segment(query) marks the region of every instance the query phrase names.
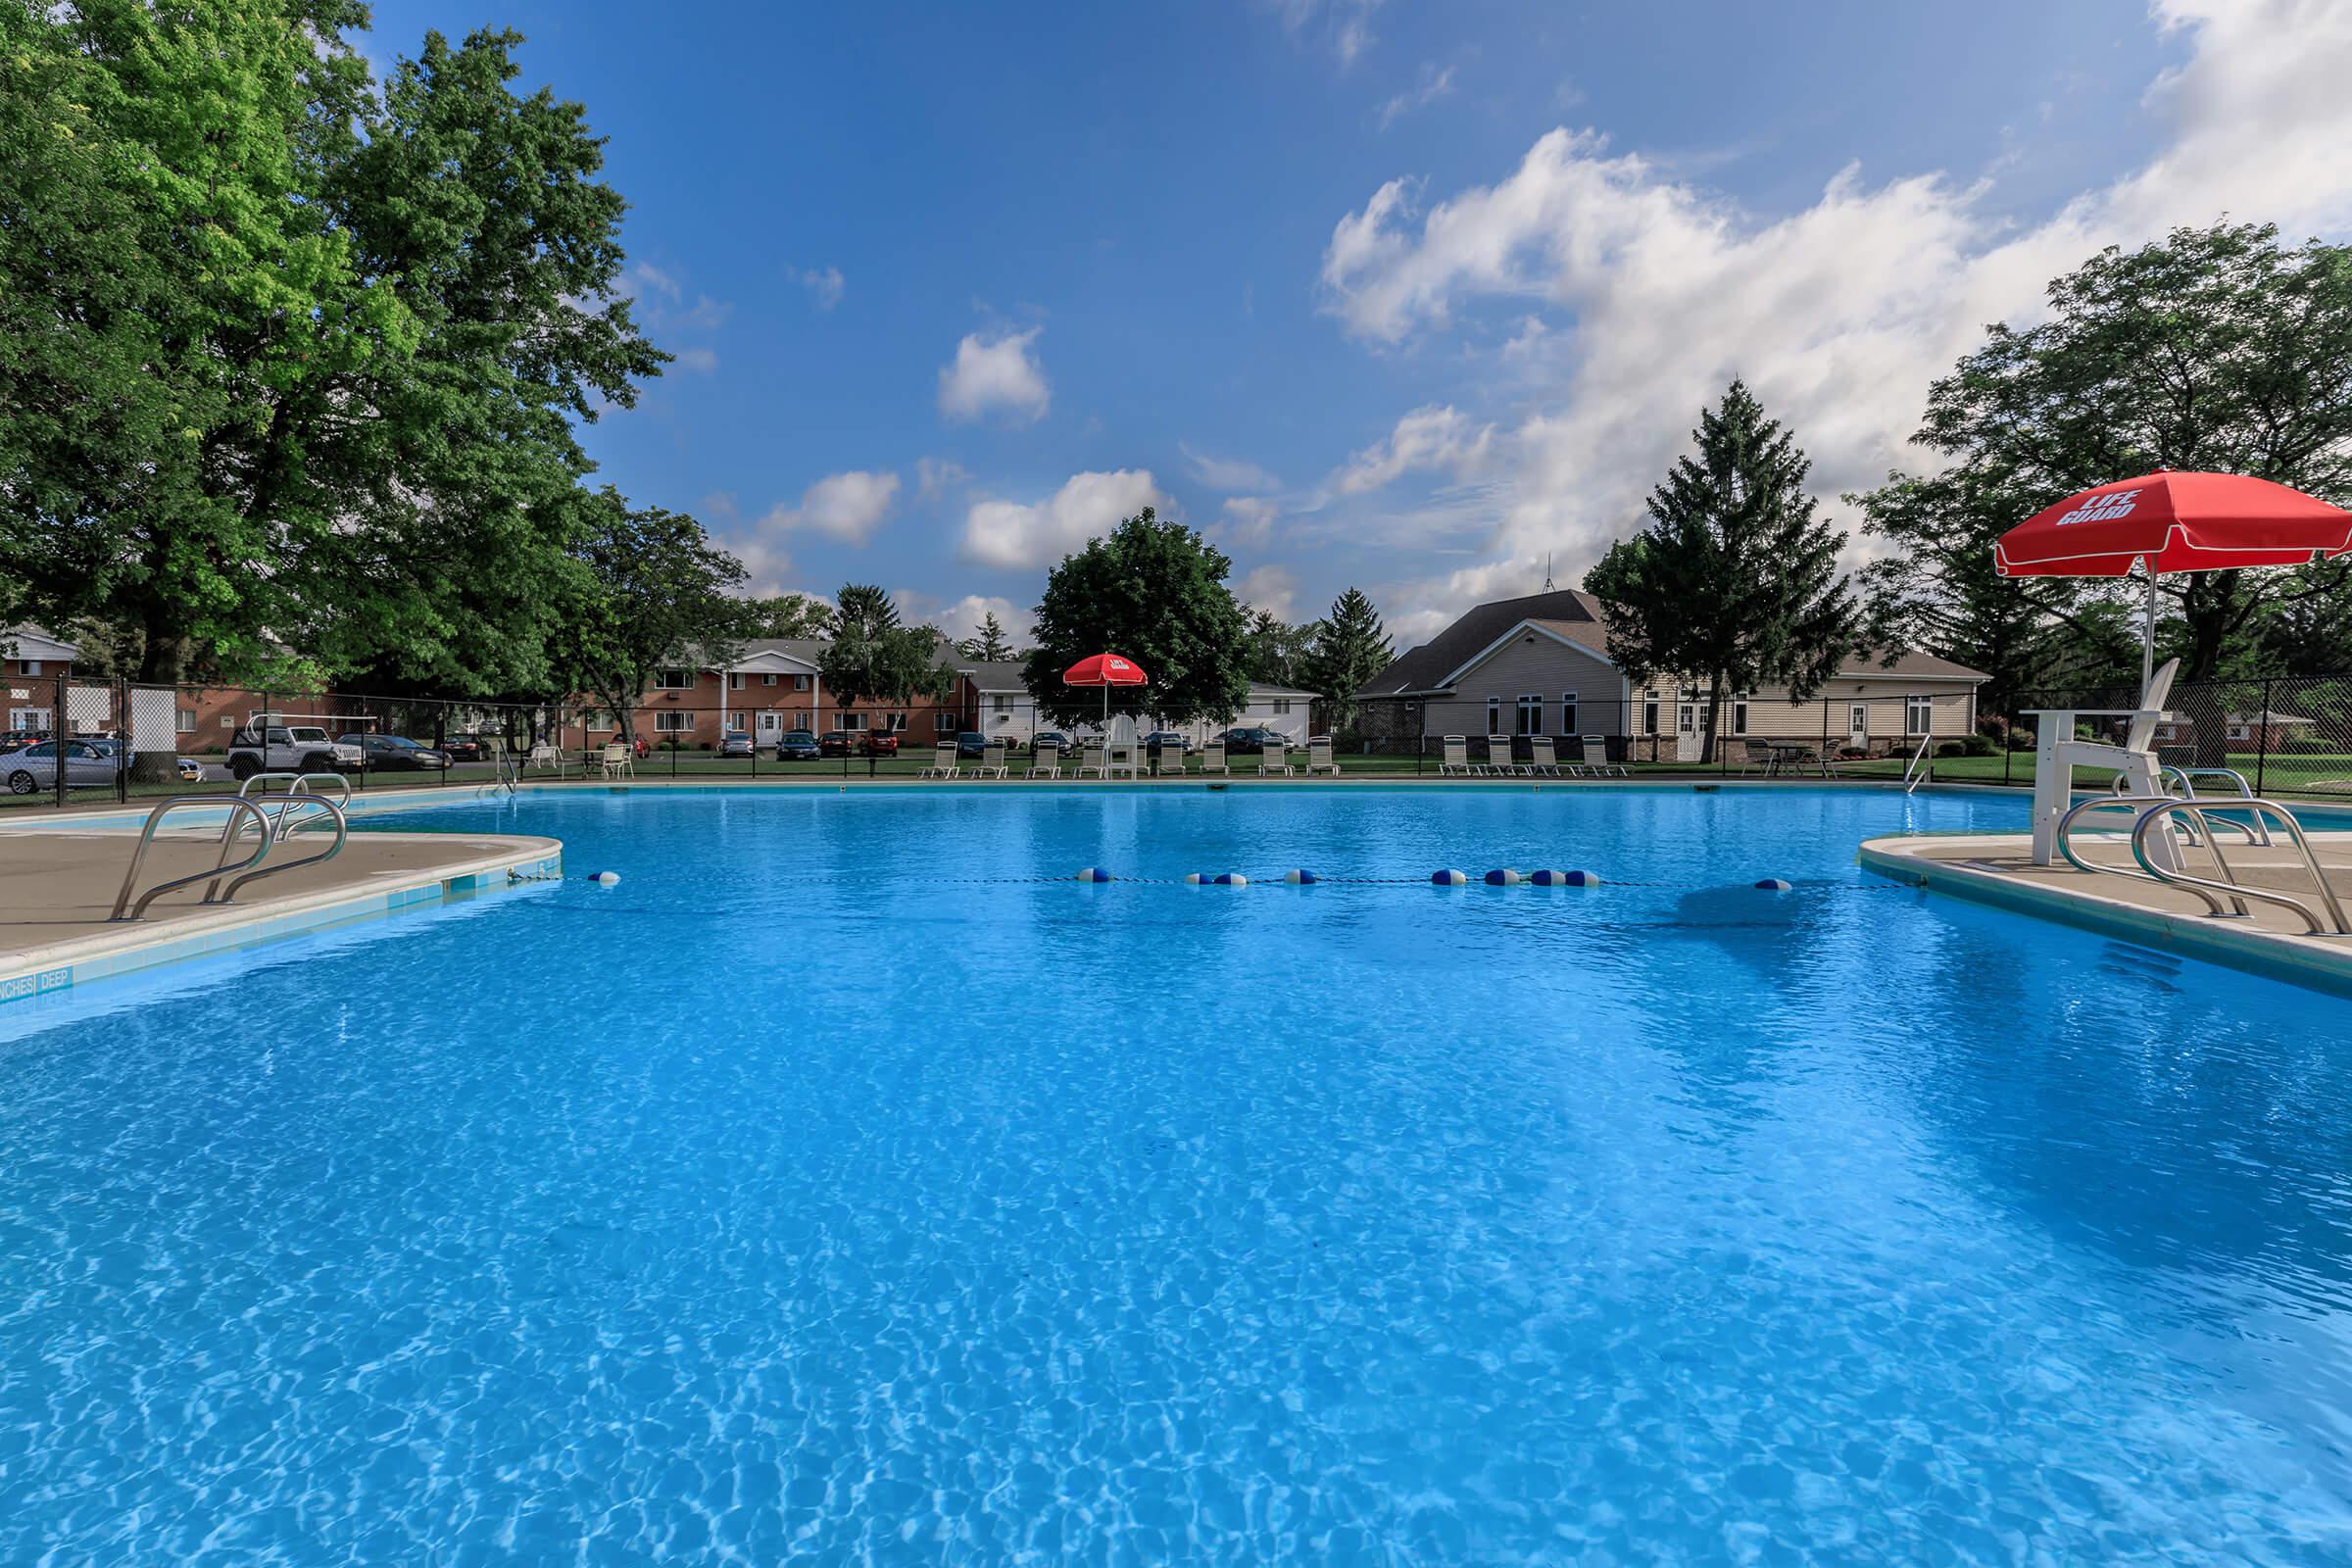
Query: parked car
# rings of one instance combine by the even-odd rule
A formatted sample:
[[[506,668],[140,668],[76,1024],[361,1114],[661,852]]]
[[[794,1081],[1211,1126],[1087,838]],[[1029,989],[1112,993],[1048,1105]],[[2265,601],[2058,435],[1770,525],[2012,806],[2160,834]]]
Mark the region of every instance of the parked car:
[[[1053,747],[1066,756],[1075,749],[1075,742],[1063,732],[1049,730],[1034,735],[1030,743],[1032,751]]]
[[[1224,732],[1222,738],[1229,754],[1261,754],[1269,744],[1290,745],[1289,737],[1279,731],[1264,727],[1236,727]]]
[[[819,742],[821,756],[830,757],[847,757],[855,754],[872,757],[897,755],[899,738],[895,732],[834,729],[824,733]]]
[[[467,733],[445,737],[440,749],[454,761],[481,761],[487,754],[487,748],[482,737],[476,734]]]
[[[227,760],[231,775],[241,782],[263,771],[317,773],[361,767],[363,752],[358,745],[330,741],[322,726],[288,723],[286,714],[261,713],[233,732]]]
[[[0,755],[12,754],[49,738],[47,730],[33,728],[21,728],[0,732]]]
[[[193,783],[202,782],[204,778],[203,764],[196,759],[181,757],[176,760],[177,776],[182,783]]]
[[[716,755],[721,758],[752,758],[756,756],[756,750],[751,734],[741,731],[731,731],[724,734],[718,744]]]
[[[815,735],[804,728],[783,733],[776,745],[776,759],[779,762],[798,760],[816,760],[825,755]]]
[[[1164,751],[1171,750],[1188,755],[1195,748],[1181,732],[1155,731],[1142,737],[1141,744],[1146,751],[1155,756]]]
[[[959,759],[976,760],[982,758],[990,741],[989,737],[981,732],[965,731],[956,736],[956,752]]]
[[[0,760],[11,794],[31,795],[56,786],[60,742],[43,740],[27,746]],[[70,739],[63,743],[66,783],[69,788],[114,786],[121,762],[104,744]]]
[[[863,753],[870,757],[895,756],[899,750],[900,736],[896,731],[864,731],[862,746]]]
[[[454,760],[447,751],[430,748],[409,738],[395,735],[352,733],[338,737],[338,745],[359,748],[364,755],[364,765],[370,770],[447,770]]]

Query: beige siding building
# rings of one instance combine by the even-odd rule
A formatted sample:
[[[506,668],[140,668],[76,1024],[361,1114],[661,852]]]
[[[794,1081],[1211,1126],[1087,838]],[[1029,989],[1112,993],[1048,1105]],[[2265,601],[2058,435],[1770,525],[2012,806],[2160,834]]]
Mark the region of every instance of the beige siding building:
[[[1428,736],[1606,736],[1612,756],[1642,760],[1698,760],[1711,716],[1706,687],[1662,677],[1635,687],[1609,659],[1599,603],[1580,590],[1563,590],[1477,606],[1436,638],[1398,658],[1357,696],[1374,712],[1386,709],[1389,732]],[[1931,655],[1858,656],[1804,703],[1790,704],[1785,689],[1726,694],[1717,722],[1725,739],[1804,741],[1829,750],[1878,754],[1974,732],[1980,673]]]

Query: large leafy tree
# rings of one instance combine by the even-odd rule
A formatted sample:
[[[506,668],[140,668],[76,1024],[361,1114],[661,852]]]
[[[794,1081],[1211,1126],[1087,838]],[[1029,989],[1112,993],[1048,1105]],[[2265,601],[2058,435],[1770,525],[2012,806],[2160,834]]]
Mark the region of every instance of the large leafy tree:
[[[749,601],[758,635],[776,639],[809,639],[825,636],[832,627],[833,608],[813,596],[790,592]]]
[[[1143,666],[1149,686],[1110,689],[1109,708],[1133,715],[1156,715],[1172,723],[1227,719],[1245,708],[1249,692],[1250,626],[1247,614],[1225,584],[1231,562],[1194,531],[1145,509],[1053,568],[1036,613],[1035,646],[1024,662],[1024,684],[1054,721],[1070,726],[1101,715],[1104,693],[1062,685],[1061,672],[1086,656],[1108,651],[1127,656]]]
[[[847,584],[840,590],[833,618],[833,637],[818,658],[820,678],[844,705],[871,701],[904,706],[919,698],[939,699],[950,693],[956,677],[941,657],[941,639],[931,627],[905,625],[888,592],[875,585]]]
[[[2117,585],[2050,578],[1993,581],[1989,559],[1998,533],[2079,489],[2161,468],[2245,473],[2273,479],[2341,505],[2352,504],[2352,249],[2316,243],[2287,249],[2270,226],[2226,223],[2179,230],[2138,250],[2107,249],[2048,286],[2048,318],[2032,327],[1991,326],[1984,344],[1935,384],[1915,442],[1946,461],[1946,471],[1929,481],[1896,477],[1861,501],[1867,528],[1900,554],[1868,580],[1881,619],[1929,627],[1939,649],[2020,686],[2048,679],[2035,630],[2057,630],[2060,649],[2090,620],[2114,620]],[[2233,650],[2259,650],[2257,631],[2274,606],[2326,605],[2325,619],[2352,612],[2352,569],[2340,562],[2291,570],[2198,572],[2159,579],[2171,608],[2166,632],[2189,681],[2227,674]]]
[[[475,695],[547,688],[550,639],[584,590],[569,526],[587,513],[570,501],[591,466],[573,433],[604,407],[633,405],[636,379],[656,374],[666,358],[645,341],[617,290],[623,199],[598,177],[604,154],[578,104],[514,91],[515,33],[482,30],[455,46],[436,31],[389,74],[365,142],[331,170],[326,189],[365,271],[395,291],[419,326],[415,352],[366,382],[370,417],[355,426],[347,525],[331,534],[313,644],[337,667],[363,670],[381,685]]]
[[[1350,586],[1333,603],[1329,613],[1312,627],[1312,640],[1302,663],[1302,682],[1329,705],[1328,724],[1337,732],[1352,729],[1358,711],[1354,696],[1393,660],[1392,642],[1372,602],[1360,589]]]
[[[0,116],[11,152],[1,205],[13,237],[0,252],[0,542],[39,612],[60,620],[92,613],[136,629],[143,679],[178,679],[203,653],[232,671],[272,662],[271,635],[302,624],[319,555],[343,524],[354,466],[367,464],[369,387],[415,353],[419,325],[397,290],[373,286],[326,197],[331,170],[358,147],[368,73],[341,33],[366,18],[356,0],[189,0],[172,6],[94,0],[41,6],[7,0]]]
[[[1651,521],[1643,531],[1613,546],[1588,575],[1585,588],[1603,601],[1609,655],[1636,684],[1658,674],[1705,681],[1713,713],[1731,693],[1784,685],[1798,702],[1812,695],[1854,648],[1858,613],[1836,562],[1846,536],[1819,517],[1806,484],[1810,464],[1789,433],[1769,416],[1742,382],[1735,380],[1718,406],[1701,414],[1693,455],[1680,459],[1649,499]],[[1717,726],[1709,722],[1704,754],[1713,753]]]
[[[685,661],[704,667],[733,663],[754,625],[746,601],[736,596],[745,572],[736,558],[710,544],[696,518],[658,508],[633,509],[611,487],[573,499],[580,514],[572,525],[579,564],[591,587],[564,621],[554,647],[563,689],[589,695],[613,715],[623,737],[634,740],[633,710],[657,670]]]
[[[1251,614],[1249,631],[1250,649],[1250,675],[1253,681],[1273,686],[1298,687],[1303,679],[1303,668],[1313,633],[1313,625],[1292,625],[1269,611],[1260,610]]]

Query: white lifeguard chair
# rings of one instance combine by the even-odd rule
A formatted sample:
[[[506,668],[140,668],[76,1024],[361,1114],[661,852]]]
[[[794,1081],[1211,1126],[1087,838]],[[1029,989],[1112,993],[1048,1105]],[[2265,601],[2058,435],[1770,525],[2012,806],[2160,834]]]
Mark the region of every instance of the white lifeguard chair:
[[[2150,799],[2168,794],[2154,747],[2155,728],[2169,717],[2165,708],[2180,661],[2167,661],[2148,677],[2138,707],[2132,710],[2035,710],[2036,756],[2032,821],[2032,860],[2038,867],[2053,863],[2059,822],[2073,805],[2075,767],[2086,766],[2122,776],[2128,795]],[[2130,719],[2123,743],[2076,739],[2075,732],[2079,719],[2119,717]],[[2150,855],[2174,870],[2172,835],[2158,834],[2149,845]]]

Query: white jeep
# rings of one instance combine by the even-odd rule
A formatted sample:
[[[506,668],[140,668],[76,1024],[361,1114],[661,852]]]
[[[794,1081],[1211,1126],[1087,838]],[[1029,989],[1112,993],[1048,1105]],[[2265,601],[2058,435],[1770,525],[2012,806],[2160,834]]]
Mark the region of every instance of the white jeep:
[[[361,747],[333,742],[323,726],[296,721],[295,716],[279,713],[255,713],[233,733],[226,759],[232,777],[242,782],[261,772],[319,773],[361,769],[364,760]]]

